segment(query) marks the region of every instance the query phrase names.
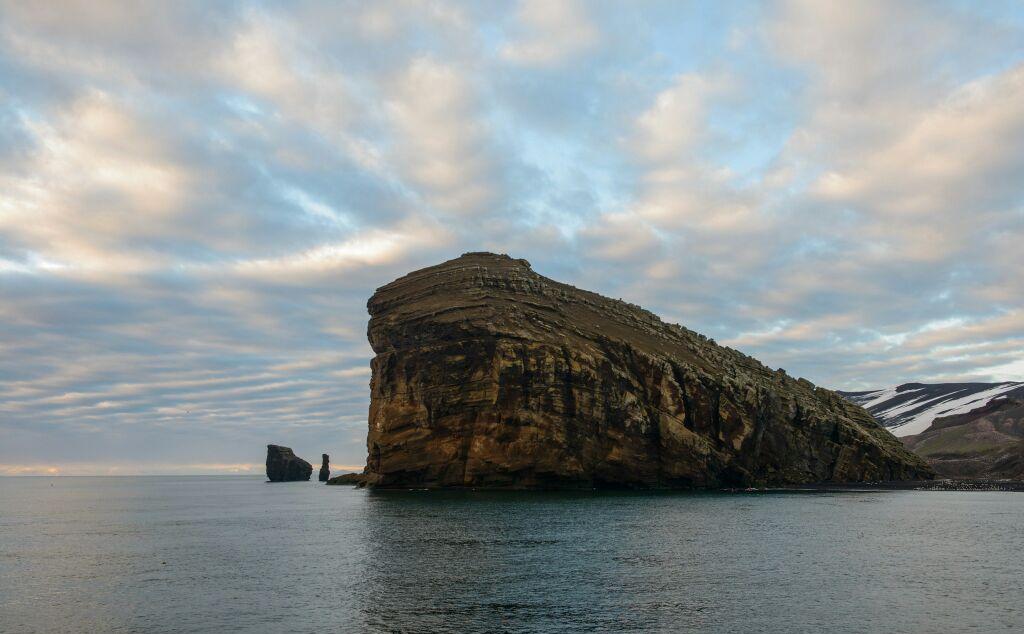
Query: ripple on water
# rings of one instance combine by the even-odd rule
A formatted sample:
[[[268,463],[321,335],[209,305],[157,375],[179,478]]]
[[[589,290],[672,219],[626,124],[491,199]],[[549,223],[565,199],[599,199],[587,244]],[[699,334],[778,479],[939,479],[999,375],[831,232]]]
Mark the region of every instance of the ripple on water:
[[[253,477],[205,478],[58,478],[0,478],[0,614],[4,632],[146,632],[309,630],[385,632],[583,632],[602,631],[820,632],[1022,631],[1024,495],[1005,493],[890,492],[756,495],[604,493],[371,492],[306,484],[270,486]]]

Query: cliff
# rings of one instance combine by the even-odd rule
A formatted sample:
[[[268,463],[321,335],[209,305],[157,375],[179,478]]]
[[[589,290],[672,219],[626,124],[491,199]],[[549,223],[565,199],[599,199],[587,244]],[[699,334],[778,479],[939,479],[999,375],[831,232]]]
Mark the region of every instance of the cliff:
[[[381,288],[370,298],[368,335],[373,351],[366,484],[381,487],[718,487],[837,481],[899,480],[932,477],[928,465],[908,451],[862,409],[830,391],[770,369],[755,360],[635,306],[550,280],[534,272],[527,261],[486,253],[473,253],[409,274]]]

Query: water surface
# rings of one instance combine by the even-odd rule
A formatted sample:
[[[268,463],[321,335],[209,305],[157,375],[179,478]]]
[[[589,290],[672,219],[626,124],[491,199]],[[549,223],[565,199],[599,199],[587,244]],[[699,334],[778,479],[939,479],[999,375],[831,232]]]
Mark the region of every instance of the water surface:
[[[1024,632],[1024,494],[989,492],[867,492],[767,494],[376,492],[308,483],[265,484],[260,477],[0,478],[0,632],[80,632],[335,631],[358,632],[681,632]]]

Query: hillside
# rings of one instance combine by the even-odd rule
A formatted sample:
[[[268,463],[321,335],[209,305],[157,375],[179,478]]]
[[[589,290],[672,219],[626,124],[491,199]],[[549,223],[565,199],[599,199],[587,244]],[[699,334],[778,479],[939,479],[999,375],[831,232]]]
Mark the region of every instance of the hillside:
[[[969,413],[937,418],[925,433],[901,438],[907,447],[927,460],[939,475],[953,477],[999,479],[1024,479],[1024,400],[1000,397]]]

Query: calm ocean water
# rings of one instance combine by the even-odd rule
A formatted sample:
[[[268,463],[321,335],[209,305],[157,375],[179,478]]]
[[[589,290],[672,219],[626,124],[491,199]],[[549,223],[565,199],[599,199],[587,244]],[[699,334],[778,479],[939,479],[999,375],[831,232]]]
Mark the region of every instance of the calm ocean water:
[[[0,632],[313,632],[621,632],[1012,632],[1024,631],[1024,495],[1007,493],[907,492],[755,494],[625,494],[376,492],[308,483],[265,484],[260,477],[0,478]]]

